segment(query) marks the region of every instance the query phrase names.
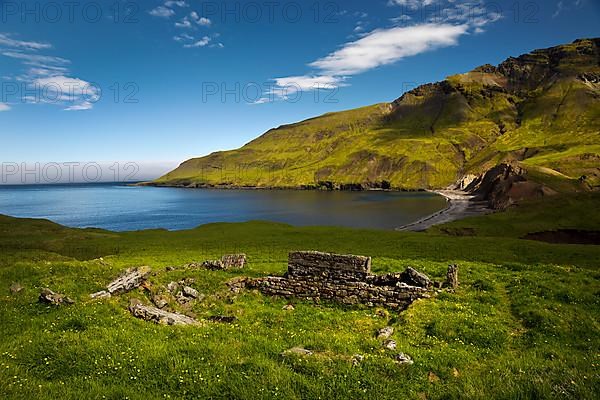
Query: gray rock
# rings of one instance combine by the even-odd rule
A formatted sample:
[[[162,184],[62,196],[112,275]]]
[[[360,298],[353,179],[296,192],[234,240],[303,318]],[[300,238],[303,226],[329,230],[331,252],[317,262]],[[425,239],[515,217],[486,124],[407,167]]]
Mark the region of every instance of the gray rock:
[[[188,297],[195,299],[197,299],[199,295],[198,291],[188,286],[185,286],[183,289],[183,294]]]
[[[196,325],[200,323],[192,318],[181,314],[164,311],[157,308],[143,305],[138,299],[133,299],[130,303],[129,309],[132,315],[143,320],[164,325]]]
[[[184,295],[183,292],[178,292],[175,296],[176,301],[180,304],[183,305],[193,300],[194,299]]]
[[[220,260],[208,260],[202,263],[202,267],[203,267],[210,270],[224,270],[226,269],[224,263]]]
[[[107,290],[111,295],[125,293],[140,286],[147,278],[150,275],[151,271],[150,267],[144,266],[126,270],[121,276],[112,282],[107,286]]]
[[[90,295],[90,296],[92,299],[105,298],[110,298],[111,296],[111,295],[108,291],[102,290],[104,291],[97,292]]]
[[[395,362],[402,365],[411,365],[414,363],[410,356],[407,355],[403,353],[398,353],[394,358]]]
[[[394,332],[394,328],[389,326],[388,326],[378,330],[377,335],[377,339],[387,339],[391,337],[392,336]]]
[[[21,292],[24,288],[20,284],[15,282],[16,283],[12,283],[9,289],[12,294],[15,294]]]
[[[43,288],[39,296],[39,302],[47,304],[58,305],[56,306],[63,305],[69,305],[74,304],[74,301],[68,297],[67,297],[62,294],[56,293],[51,290],[47,288]]]
[[[432,282],[430,278],[426,275],[416,270],[409,266],[402,274],[402,281],[410,285],[419,287],[424,288],[428,288],[432,286]]]
[[[353,366],[357,366],[364,360],[364,356],[359,354],[354,354],[351,359],[352,364]]]
[[[155,295],[153,296],[152,297],[152,301],[154,305],[160,309],[162,309],[168,305],[168,301],[167,300],[164,296],[159,295]]]
[[[395,350],[397,346],[397,344],[395,340],[387,339],[389,340],[384,341],[383,345],[384,347],[385,348],[391,350]]]
[[[284,356],[288,356],[292,355],[301,356],[309,356],[313,355],[313,352],[309,350],[299,347],[293,347],[293,348],[286,350],[281,354]]]
[[[167,289],[171,294],[175,294],[178,290],[179,288],[179,284],[176,282],[171,282],[167,285]]]

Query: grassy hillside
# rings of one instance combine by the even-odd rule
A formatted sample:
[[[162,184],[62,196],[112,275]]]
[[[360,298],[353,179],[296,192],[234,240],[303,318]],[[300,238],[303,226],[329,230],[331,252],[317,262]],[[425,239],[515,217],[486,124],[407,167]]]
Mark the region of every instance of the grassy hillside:
[[[600,187],[600,65],[600,39],[590,39],[535,52],[516,58],[510,58],[497,67],[486,65],[465,74],[453,76],[442,82],[422,86],[405,94],[391,104],[381,104],[322,116],[271,130],[238,150],[215,153],[205,157],[189,160],[154,183],[164,185],[203,186],[296,187],[300,186],[353,184],[413,189],[445,187],[467,174],[483,172],[501,162],[517,162],[536,178],[556,189],[579,190]]]
[[[469,236],[455,236],[453,230],[411,233],[311,227],[303,228],[264,222],[206,225],[190,231],[170,232],[160,230],[126,233],[71,229],[45,221],[0,217],[0,399],[114,399],[213,398],[446,399],[450,398],[497,399],[595,399],[600,389],[599,360],[600,348],[600,272],[598,266],[600,246],[556,245],[517,239],[529,232],[559,228],[599,229],[596,215],[586,219],[586,212],[600,208],[599,196],[582,196],[522,206],[505,213],[465,220],[463,224],[476,230]],[[459,263],[461,286],[457,291],[418,301],[403,313],[294,300],[295,311],[282,310],[288,300],[266,297],[251,290],[235,296],[226,289],[225,282],[238,275],[257,277],[285,272],[287,252],[300,249],[372,255],[375,273],[398,271],[410,265],[440,280],[449,263]],[[130,297],[148,301],[148,292],[142,289],[112,299],[90,300],[89,294],[98,290],[128,266],[150,265],[156,273],[150,278],[151,290],[184,278],[195,278],[194,288],[207,296],[188,309],[175,308],[202,319],[217,315],[237,316],[235,324],[206,323],[197,327],[159,326],[132,318],[126,309]],[[180,267],[168,271],[164,268],[209,259],[233,252],[247,252],[250,262],[245,270],[213,271]],[[410,355],[416,363],[408,367],[392,363],[393,352],[384,349],[375,336],[376,330],[389,324],[394,327],[398,350]],[[48,287],[76,299],[76,305],[56,308],[36,303],[41,287]],[[279,353],[294,346],[309,348],[316,353],[310,357],[283,357]],[[25,289],[12,295],[7,288],[16,281]],[[355,353],[366,357],[355,367],[350,360]]]

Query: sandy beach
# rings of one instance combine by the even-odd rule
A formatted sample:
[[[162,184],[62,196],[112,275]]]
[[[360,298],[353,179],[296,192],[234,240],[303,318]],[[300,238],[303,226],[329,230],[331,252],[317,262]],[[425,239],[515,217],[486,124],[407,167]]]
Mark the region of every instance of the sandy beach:
[[[454,190],[437,190],[431,192],[444,196],[447,200],[447,208],[413,223],[396,228],[397,231],[415,231],[413,232],[423,231],[433,226],[473,216],[481,215],[493,212],[494,211],[488,208],[486,202],[480,202],[472,201],[474,196],[462,191]]]

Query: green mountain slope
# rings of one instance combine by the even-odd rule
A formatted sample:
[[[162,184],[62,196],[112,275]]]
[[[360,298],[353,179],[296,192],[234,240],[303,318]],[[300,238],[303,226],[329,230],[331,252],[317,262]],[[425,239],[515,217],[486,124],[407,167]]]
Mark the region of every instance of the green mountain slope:
[[[445,187],[470,174],[479,174],[502,162],[517,164],[535,179],[557,189],[590,189],[600,186],[600,39],[582,39],[569,44],[532,52],[517,58],[510,58],[498,66],[485,65],[465,74],[452,76],[441,82],[424,85],[406,93],[394,102],[334,113],[273,129],[237,150],[216,153],[186,161],[173,171],[152,183],[158,185],[240,187],[355,187],[387,187],[411,189]]]

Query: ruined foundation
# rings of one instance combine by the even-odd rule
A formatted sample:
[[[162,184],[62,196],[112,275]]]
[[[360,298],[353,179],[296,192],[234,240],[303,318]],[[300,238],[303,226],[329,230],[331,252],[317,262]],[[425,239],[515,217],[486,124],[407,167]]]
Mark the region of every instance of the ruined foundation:
[[[363,304],[369,306],[382,306],[401,310],[407,308],[411,303],[420,298],[428,297],[431,284],[429,278],[411,268],[400,274],[371,275],[371,257],[344,255],[316,252],[294,252],[289,254],[288,271],[284,277],[271,277],[243,280],[243,286],[259,289],[264,295],[269,295],[317,300],[323,299],[348,304]]]

